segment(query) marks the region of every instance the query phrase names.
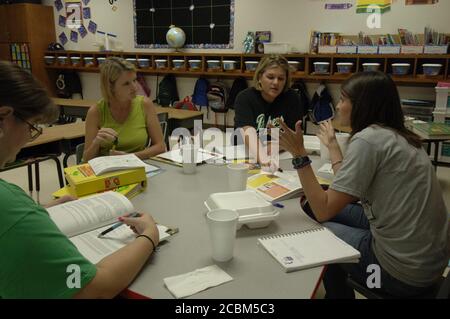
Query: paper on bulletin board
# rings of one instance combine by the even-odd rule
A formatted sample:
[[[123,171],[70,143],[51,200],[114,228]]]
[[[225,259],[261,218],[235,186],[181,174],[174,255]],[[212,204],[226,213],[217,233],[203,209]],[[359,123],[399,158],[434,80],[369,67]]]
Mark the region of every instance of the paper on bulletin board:
[[[83,38],[87,35],[87,31],[85,27],[83,26],[85,25],[81,25],[79,29],[78,28],[79,35],[80,33],[81,38]]]
[[[55,0],[54,2],[55,8],[58,10],[56,11],[60,11],[63,7],[62,1],[60,0]]]
[[[68,39],[65,33],[66,32],[61,32],[61,33],[58,37],[60,41],[61,44],[64,45],[68,42]]]
[[[77,43],[78,41],[78,33],[75,31],[71,31],[70,38],[71,41]]]
[[[89,20],[88,29],[91,33],[95,34],[97,30],[97,24],[91,20],[90,22]]]

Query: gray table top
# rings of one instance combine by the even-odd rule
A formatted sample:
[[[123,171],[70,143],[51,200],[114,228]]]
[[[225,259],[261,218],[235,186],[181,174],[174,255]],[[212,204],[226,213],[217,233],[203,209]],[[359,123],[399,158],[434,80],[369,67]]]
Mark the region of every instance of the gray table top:
[[[207,211],[204,202],[211,193],[227,191],[227,183],[226,166],[208,165],[198,165],[196,175],[184,175],[181,167],[150,161],[150,163],[162,167],[166,171],[149,179],[146,191],[131,200],[138,211],[151,213],[156,221],[167,226],[178,227],[180,231],[159,247],[159,251],[151,256],[147,264],[128,290],[152,298],[175,298],[164,285],[163,278],[184,274],[211,265],[216,264],[233,278],[233,281],[203,291],[193,295],[189,298],[216,299],[238,298],[236,299],[251,298],[259,299],[266,298],[311,298],[321,278],[323,267],[319,267],[285,274],[283,269],[272,256],[257,244],[257,239],[262,236],[302,230],[311,221],[301,210],[298,197],[283,202],[285,208],[277,208],[280,212],[280,216],[266,228],[249,229],[244,225],[237,233],[233,259],[227,262],[219,263],[212,260],[211,255],[208,230],[205,216]]]

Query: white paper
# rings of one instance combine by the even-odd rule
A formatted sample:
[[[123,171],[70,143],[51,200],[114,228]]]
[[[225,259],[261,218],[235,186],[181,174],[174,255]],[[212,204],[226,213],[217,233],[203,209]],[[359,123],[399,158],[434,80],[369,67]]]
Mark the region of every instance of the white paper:
[[[126,154],[124,155],[108,156],[104,156],[95,158],[88,161],[88,163],[94,171],[95,175],[100,175],[112,171],[122,170],[135,168],[142,167],[146,167],[147,164],[140,159],[134,154]]]
[[[73,201],[67,202],[63,204],[51,207],[47,210],[51,218],[62,232],[69,237],[75,236],[84,232],[110,224],[116,221],[117,217],[134,212],[133,204],[123,195],[112,191],[110,191]]]
[[[126,245],[136,239],[136,235],[128,226],[124,225],[117,228],[100,238],[97,237],[101,232],[109,228],[112,225],[110,225],[70,238],[82,255],[90,261],[95,264],[107,256],[118,250]],[[159,233],[160,241],[161,242],[165,240],[171,235],[166,232],[169,229],[165,226],[157,224]]]
[[[216,265],[210,266],[195,270],[195,271],[180,275],[164,278],[164,282],[169,291],[177,298],[183,298],[204,290],[233,280],[233,278]]]
[[[166,159],[180,164],[183,162],[182,153],[180,149],[174,149],[174,150],[161,154],[160,153],[157,157],[164,159]],[[214,158],[218,158],[218,156],[201,148],[200,147],[197,154],[197,158],[196,163],[198,164],[203,162]]]

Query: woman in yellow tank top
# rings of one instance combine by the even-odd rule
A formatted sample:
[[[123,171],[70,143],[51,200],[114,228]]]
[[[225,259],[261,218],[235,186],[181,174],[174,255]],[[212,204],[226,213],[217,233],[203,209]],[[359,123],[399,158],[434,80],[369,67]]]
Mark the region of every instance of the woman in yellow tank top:
[[[164,152],[166,148],[154,105],[148,98],[136,95],[137,90],[136,71],[134,65],[120,58],[112,57],[107,59],[101,67],[101,89],[103,98],[94,106],[89,109],[86,119],[86,125],[85,144],[83,156],[84,162],[98,156],[133,153],[143,160]]]

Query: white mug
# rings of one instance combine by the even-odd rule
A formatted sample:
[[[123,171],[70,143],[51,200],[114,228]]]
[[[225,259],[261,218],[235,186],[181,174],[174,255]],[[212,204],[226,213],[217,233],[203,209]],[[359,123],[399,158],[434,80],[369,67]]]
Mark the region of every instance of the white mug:
[[[215,261],[222,262],[228,261],[233,258],[234,245],[239,214],[235,210],[225,209],[216,209],[207,213],[207,223],[209,227],[210,236],[212,253],[212,257]]]

